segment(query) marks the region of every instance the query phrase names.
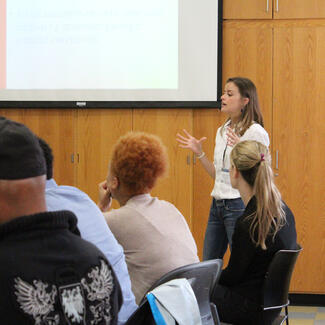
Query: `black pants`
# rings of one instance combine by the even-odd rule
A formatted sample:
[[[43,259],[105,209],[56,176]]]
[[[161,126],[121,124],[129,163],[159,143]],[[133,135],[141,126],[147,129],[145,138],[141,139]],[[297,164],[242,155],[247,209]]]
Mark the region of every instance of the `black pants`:
[[[261,307],[256,303],[234,292],[230,289],[226,287],[220,285],[216,285],[213,291],[211,299],[214,304],[216,305],[220,320],[220,321],[237,325],[271,325],[273,321],[280,313],[281,309],[277,309],[273,310],[263,311]]]

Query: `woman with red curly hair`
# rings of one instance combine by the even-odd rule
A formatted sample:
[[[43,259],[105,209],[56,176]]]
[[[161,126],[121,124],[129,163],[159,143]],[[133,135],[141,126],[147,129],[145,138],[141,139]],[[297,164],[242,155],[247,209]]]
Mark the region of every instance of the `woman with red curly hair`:
[[[159,138],[153,135],[140,132],[129,132],[118,140],[112,151],[107,180],[99,184],[99,207],[104,213],[107,223],[118,241],[123,246],[132,285],[132,289],[138,303],[153,283],[166,273],[178,267],[192,263],[199,262],[196,245],[185,219],[175,206],[170,203],[153,197],[149,194],[156,182],[157,178],[163,176],[167,170],[168,162],[166,149]],[[120,208],[109,211],[112,197],[120,203]]]

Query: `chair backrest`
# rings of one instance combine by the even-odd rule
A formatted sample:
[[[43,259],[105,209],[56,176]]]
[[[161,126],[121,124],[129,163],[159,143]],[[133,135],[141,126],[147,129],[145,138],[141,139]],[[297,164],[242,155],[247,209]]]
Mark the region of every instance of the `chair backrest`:
[[[189,281],[196,297],[199,307],[201,317],[202,325],[206,325],[215,324],[211,313],[210,298],[210,292],[212,289],[212,285],[216,282],[220,275],[222,267],[223,261],[220,259],[213,260],[205,261],[188,265],[178,268],[169,272],[163,276],[157,281],[153,285],[148,291],[150,291],[162,284],[174,279],[185,278]]]
[[[273,258],[268,268],[265,278],[263,286],[263,306],[264,310],[277,308],[288,305],[288,295],[290,282],[293,270],[298,256],[302,249],[299,245],[296,250],[281,250],[276,253]]]

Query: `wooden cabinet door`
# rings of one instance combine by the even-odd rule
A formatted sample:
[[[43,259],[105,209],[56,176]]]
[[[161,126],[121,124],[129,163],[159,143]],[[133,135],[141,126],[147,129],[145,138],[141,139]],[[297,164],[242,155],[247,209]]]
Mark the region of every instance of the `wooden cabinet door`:
[[[24,123],[24,109],[0,109],[0,116],[6,117],[8,119],[22,123]]]
[[[71,158],[74,151],[74,139],[75,135],[74,120],[75,111],[67,109],[9,109],[7,110],[1,110],[0,114],[6,117],[24,124],[28,126],[34,133],[44,139],[49,144],[52,149],[54,158],[54,177],[58,184],[71,185],[75,185],[75,167]]]
[[[193,228],[192,230],[198,249],[200,259],[202,259],[203,253],[203,246],[205,234],[212,198],[210,194],[213,188],[214,180],[206,172],[197,159],[194,159],[193,182],[193,217],[192,224]],[[210,161],[213,161],[214,150],[216,133],[218,128],[223,124],[227,117],[217,109],[216,110],[199,108],[194,110],[193,115],[193,135],[198,139],[203,137],[207,137],[207,139],[203,144],[203,149]]]
[[[274,7],[274,19],[289,19],[302,18],[306,19],[311,18],[325,18],[325,0],[273,0],[274,2],[273,9]]]
[[[187,129],[191,134],[192,130],[192,109],[135,109],[133,115],[133,129],[136,131],[142,131],[154,134],[160,137],[167,148],[169,157],[169,171],[167,177],[160,179],[154,188],[151,194],[174,204],[181,212],[186,219],[192,230],[192,195],[193,191],[192,180],[192,165],[189,151],[185,149],[179,148],[176,138],[177,132],[182,132],[182,129]]]
[[[260,104],[264,119],[265,127],[271,139],[272,135],[272,80],[273,76],[272,67],[272,22],[248,22],[224,22],[223,37],[223,85],[229,77],[241,76],[249,78],[253,81],[257,88],[258,95]]]
[[[272,0],[244,0],[246,1],[240,0],[223,0],[223,18],[226,19],[272,19]]]
[[[57,183],[61,185],[76,185],[75,172],[75,165],[73,159],[73,154],[75,150],[75,109],[26,109],[24,115],[24,124],[31,128],[34,132],[48,143],[52,149],[54,158],[53,165],[53,176]]]
[[[325,156],[325,109],[325,94],[324,90],[325,80],[325,23],[300,22],[280,23],[274,30],[274,75],[273,142],[273,149],[278,152],[278,160],[273,162],[278,174],[277,183],[284,199],[295,215],[298,239],[303,249],[298,259],[291,284],[291,291],[306,293],[325,293],[325,211],[324,207],[325,197],[325,170],[324,166]]]
[[[88,109],[86,110],[78,110],[77,123],[77,149],[76,160],[78,161],[77,168],[77,187],[87,193],[97,204],[98,198],[98,184],[107,177],[108,168],[108,164],[112,147],[119,137],[132,130],[132,109]],[[114,202],[113,207],[118,207],[118,203]]]

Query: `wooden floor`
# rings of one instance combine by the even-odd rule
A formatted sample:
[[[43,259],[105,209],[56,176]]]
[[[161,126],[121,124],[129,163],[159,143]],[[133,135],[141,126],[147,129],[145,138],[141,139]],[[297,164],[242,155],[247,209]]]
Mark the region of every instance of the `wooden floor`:
[[[323,307],[315,307],[293,306],[289,306],[289,324],[292,325],[325,325],[325,306]]]

